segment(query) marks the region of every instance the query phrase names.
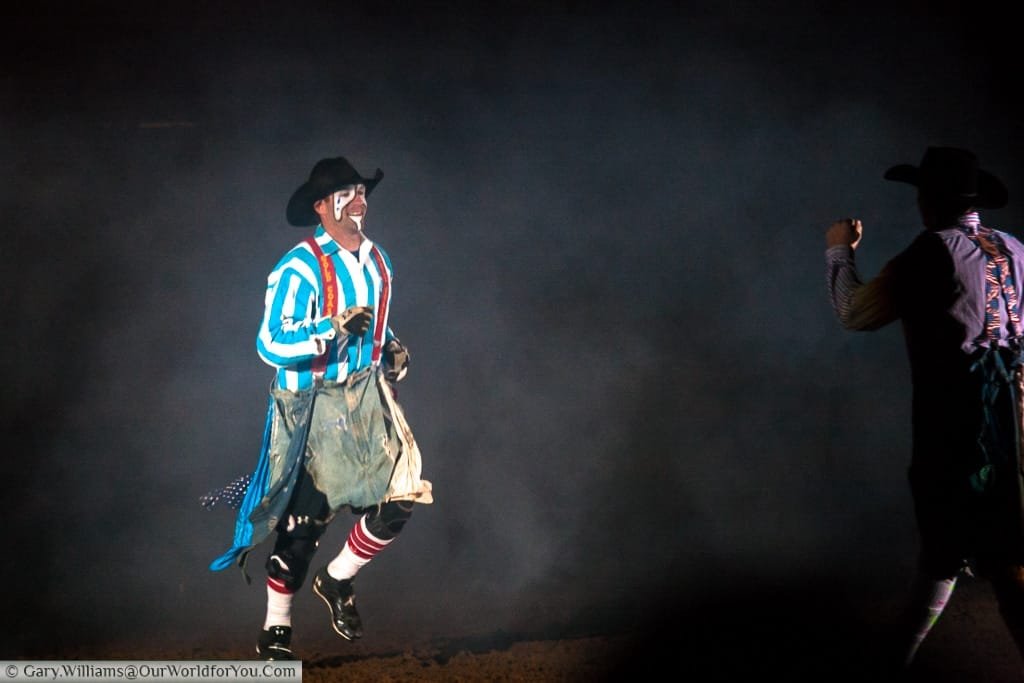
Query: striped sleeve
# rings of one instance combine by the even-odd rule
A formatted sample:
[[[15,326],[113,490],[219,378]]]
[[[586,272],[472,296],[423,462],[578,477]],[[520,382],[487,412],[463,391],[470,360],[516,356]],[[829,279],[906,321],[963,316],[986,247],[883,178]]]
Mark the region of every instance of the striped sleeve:
[[[827,287],[833,309],[840,322],[846,329],[866,331],[877,329],[895,320],[898,316],[893,287],[894,283],[892,263],[888,264],[877,277],[867,283],[862,282],[856,267],[853,249],[844,245],[830,247],[826,252]]]
[[[328,317],[319,315],[319,266],[307,245],[300,244],[287,253],[269,275],[265,298],[265,307],[256,342],[258,354],[264,362],[278,369],[309,361],[326,351],[328,341],[336,335]]]

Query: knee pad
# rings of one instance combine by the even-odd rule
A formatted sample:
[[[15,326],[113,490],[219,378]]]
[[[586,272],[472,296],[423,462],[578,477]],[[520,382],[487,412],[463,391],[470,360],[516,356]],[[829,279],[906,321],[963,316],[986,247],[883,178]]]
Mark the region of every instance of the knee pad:
[[[400,533],[412,514],[414,502],[408,501],[390,501],[369,512],[366,521],[366,526],[369,532],[381,540],[388,540],[394,538]]]
[[[321,524],[300,519],[294,524],[289,524],[290,529],[279,531],[273,552],[267,559],[266,568],[269,577],[280,580],[289,591],[297,591],[304,582],[311,561],[317,549],[319,540],[326,527]]]

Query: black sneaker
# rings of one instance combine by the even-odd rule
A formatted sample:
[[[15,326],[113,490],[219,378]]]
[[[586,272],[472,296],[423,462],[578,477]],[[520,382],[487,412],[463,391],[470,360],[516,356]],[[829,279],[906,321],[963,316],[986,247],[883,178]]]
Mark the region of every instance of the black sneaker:
[[[258,637],[257,652],[262,659],[267,661],[284,660],[295,660],[294,656],[290,646],[292,631],[291,627],[276,625],[260,632]]]
[[[348,640],[355,640],[362,637],[362,629],[361,620],[355,605],[354,595],[351,580],[336,580],[329,575],[325,566],[319,570],[315,576],[312,588],[314,593],[325,601],[331,612],[333,629],[342,637]]]

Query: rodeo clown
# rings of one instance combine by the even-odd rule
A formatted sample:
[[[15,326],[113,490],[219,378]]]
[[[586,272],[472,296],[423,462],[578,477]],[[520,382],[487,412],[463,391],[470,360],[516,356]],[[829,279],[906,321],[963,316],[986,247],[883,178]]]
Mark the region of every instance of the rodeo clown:
[[[265,621],[257,643],[257,653],[266,660],[295,659],[291,649],[291,613],[294,594],[302,586],[322,535],[339,511],[347,506],[358,518],[339,553],[315,573],[311,590],[328,605],[333,629],[348,641],[362,637],[362,624],[355,603],[352,581],[357,572],[396,538],[412,514],[414,503],[432,503],[431,483],[421,479],[421,455],[392,387],[407,374],[409,354],[387,324],[393,282],[391,262],[383,250],[363,234],[368,197],[383,175],[379,168],[373,178],[362,177],[344,157],[320,160],[287,203],[286,218],[292,226],[315,227],[313,234],[290,249],[268,276],[264,313],[256,341],[259,357],[278,370],[269,392],[267,418],[260,458],[253,473],[203,498],[206,508],[221,501],[238,508],[233,547],[211,563],[210,570],[219,571],[236,563],[244,569],[248,552],[274,532],[277,538],[267,560],[267,605]]]

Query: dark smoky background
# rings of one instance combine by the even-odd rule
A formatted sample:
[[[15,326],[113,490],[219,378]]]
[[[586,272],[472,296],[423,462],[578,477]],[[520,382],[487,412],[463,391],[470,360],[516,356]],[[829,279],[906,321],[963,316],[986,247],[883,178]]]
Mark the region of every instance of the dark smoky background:
[[[264,619],[263,545],[251,556],[252,586],[234,569],[212,573],[208,563],[231,545],[234,511],[201,509],[197,498],[256,465],[271,371],[254,353],[267,275],[281,254],[307,234],[283,220],[286,201],[320,157],[345,155],[366,175],[383,168],[384,178],[370,199],[366,229],[391,255],[396,271],[392,326],[412,352],[411,371],[399,390],[435,490],[436,504],[418,508],[404,535],[358,575],[357,583],[368,639],[504,633],[557,634],[629,631],[691,599],[802,593],[817,586],[868,596],[899,594],[911,576],[915,539],[905,475],[909,454],[909,385],[898,327],[867,335],[841,331],[826,300],[823,231],[833,219],[856,214],[867,226],[859,263],[869,276],[919,231],[912,187],[883,181],[886,167],[918,161],[929,143],[970,147],[1010,188],[1011,206],[982,215],[986,223],[1014,231],[1023,226],[1020,86],[1009,22],[979,3],[821,3],[803,2],[494,4],[179,3],[8,8],[3,33],[2,109],[4,378],[5,620],[4,657],[123,642],[249,645]],[[297,638],[325,632],[327,617],[306,586],[295,603]],[[323,540],[315,565],[334,556],[350,526],[343,517]]]

